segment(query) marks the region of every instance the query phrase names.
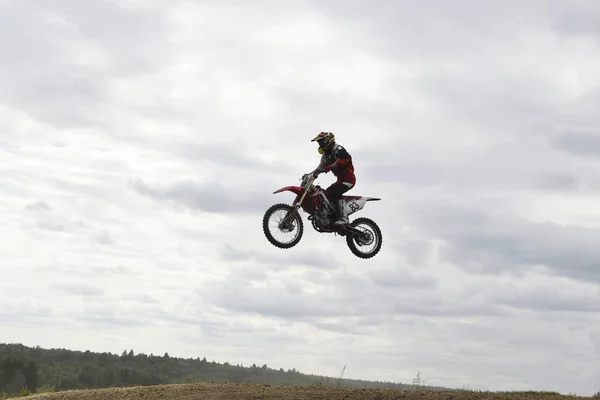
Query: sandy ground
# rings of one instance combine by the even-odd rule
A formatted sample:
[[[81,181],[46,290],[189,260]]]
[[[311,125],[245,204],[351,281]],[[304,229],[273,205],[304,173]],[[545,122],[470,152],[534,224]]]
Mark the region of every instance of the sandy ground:
[[[184,400],[200,399],[207,400],[242,399],[270,399],[293,400],[318,399],[346,400],[365,399],[372,400],[411,399],[434,400],[469,400],[488,399],[499,400],[503,399],[526,400],[559,400],[574,399],[574,396],[565,396],[542,394],[502,394],[471,392],[462,391],[458,392],[407,391],[366,389],[353,389],[322,387],[290,387],[250,384],[218,383],[198,383],[192,384],[165,385],[127,388],[113,388],[93,390],[69,391],[28,396],[29,399],[42,400],[61,400],[82,399],[87,400],[132,399],[155,400],[153,399]],[[585,399],[584,396],[577,399]]]

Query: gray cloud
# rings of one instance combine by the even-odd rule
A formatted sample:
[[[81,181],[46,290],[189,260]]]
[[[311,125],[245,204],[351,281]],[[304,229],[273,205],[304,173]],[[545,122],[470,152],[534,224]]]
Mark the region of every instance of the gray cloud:
[[[222,258],[227,261],[235,261],[247,263],[252,262],[262,266],[267,266],[284,271],[289,265],[297,265],[321,269],[331,269],[341,266],[340,262],[332,252],[327,252],[312,248],[304,248],[300,253],[287,251],[278,251],[274,254],[242,249],[241,247],[242,243],[236,243],[236,245],[224,244],[221,253]]]
[[[571,153],[588,157],[598,157],[600,153],[600,130],[595,134],[566,134],[559,139],[555,143],[556,148]]]
[[[534,185],[542,190],[555,191],[566,191],[577,190],[580,186],[580,182],[577,177],[567,172],[541,171],[534,179]]]
[[[53,283],[49,285],[55,289],[71,294],[77,295],[85,297],[90,297],[101,296],[104,294],[104,290],[98,287],[90,285],[78,283]]]
[[[48,221],[40,221],[37,226],[41,229],[43,230],[56,231],[60,232],[61,231],[65,231],[66,229],[65,225],[59,222],[54,221],[50,221],[46,220]]]
[[[422,274],[417,274],[409,270],[404,266],[400,266],[397,268],[378,268],[370,271],[369,276],[372,281],[379,286],[388,287],[400,290],[410,290],[414,288],[419,289],[434,289],[438,281],[438,280],[430,276]]]
[[[32,270],[37,274],[44,274],[60,276],[68,276],[79,277],[86,279],[93,277],[109,276],[114,275],[141,275],[141,272],[133,268],[124,265],[108,266],[81,265],[80,263],[76,265],[61,265],[43,266]],[[71,287],[70,284],[59,285],[57,288],[63,289]],[[73,284],[72,286],[73,287],[78,288],[80,284]]]
[[[123,300],[130,301],[145,304],[158,304],[159,302],[158,300],[147,294],[143,293],[135,293],[133,294],[127,294],[123,296]]]
[[[503,299],[499,301],[503,304],[520,308],[527,307],[534,309],[548,310],[566,312],[574,311],[575,312],[583,312],[596,313],[600,312],[600,305],[596,302],[600,295],[600,290],[596,289],[593,293],[585,294],[579,294],[572,292],[557,293],[553,292],[551,288],[542,288],[525,294],[518,294],[515,296],[507,296]]]
[[[506,278],[486,279],[466,286],[463,292],[469,299],[477,299],[483,304],[496,304],[508,309],[524,311],[529,310],[537,312],[542,316],[549,312],[568,312],[597,314],[600,310],[595,300],[600,294],[600,286],[594,283],[578,281],[574,279],[543,274],[535,274],[528,272],[521,276],[521,281],[514,281]],[[535,282],[529,282],[535,276]],[[580,328],[587,329],[586,325]]]
[[[442,253],[445,259],[468,271],[499,274],[508,271],[519,273],[535,266],[542,265],[548,268],[550,272],[559,276],[568,276],[586,281],[591,280],[600,283],[600,275],[596,267],[600,262],[600,250],[595,244],[599,229],[574,226],[560,226],[551,222],[536,223],[490,208],[468,208],[462,205],[433,203],[412,209],[415,213],[410,219],[427,233],[444,241],[446,245]]]
[[[108,126],[84,115],[86,111],[103,106],[111,101],[110,85],[111,79],[131,77],[141,73],[150,73],[158,70],[170,52],[165,35],[167,26],[160,12],[140,8],[129,9],[110,2],[98,2],[79,7],[69,0],[56,0],[51,3],[44,1],[29,3],[11,2],[0,17],[1,44],[7,51],[5,61],[0,68],[2,89],[0,102],[23,108],[33,116],[60,127]],[[111,20],[111,29],[106,29],[105,20]]]
[[[139,275],[140,272],[130,267],[123,265],[118,265],[114,267],[90,267],[90,273],[93,273],[95,275]]]
[[[181,181],[161,187],[153,187],[139,180],[131,183],[131,187],[138,193],[158,200],[175,202],[190,208],[210,212],[222,213],[229,212],[251,212],[262,211],[267,201],[266,193],[260,193],[255,190],[245,191],[241,188],[237,187],[228,187],[218,182],[202,182],[190,180]]]
[[[30,327],[41,321],[50,321],[55,315],[54,308],[46,304],[42,304],[33,297],[25,296],[16,296],[14,297],[2,300],[0,310],[0,316],[3,321],[11,324]]]
[[[38,201],[33,202],[26,205],[24,209],[27,211],[31,211],[35,212],[40,211],[40,212],[49,211],[51,210],[51,206],[46,202],[42,200],[38,200]]]
[[[217,145],[213,143],[195,142],[184,142],[171,145],[172,151],[176,154],[185,156],[192,162],[209,162],[215,164],[220,169],[232,170],[235,175],[240,170],[245,172],[249,177],[250,171],[259,172],[263,174],[271,173],[283,176],[288,176],[293,173],[292,169],[275,158],[272,162],[262,160],[253,147],[239,146],[234,142],[222,145]]]
[[[110,245],[114,243],[112,238],[111,237],[109,232],[103,230],[97,233],[92,236],[92,240],[97,243],[105,245]]]
[[[588,9],[586,13],[576,12],[569,12],[561,16],[555,20],[553,27],[558,31],[562,33],[579,34],[587,34],[596,36],[600,36],[600,10],[597,9],[593,10]]]
[[[405,279],[401,280],[391,274],[387,275],[388,282],[384,282],[383,270],[359,274],[352,274],[342,271],[330,273],[319,280],[318,298],[311,288],[316,282],[297,278],[281,278],[277,280],[282,283],[259,287],[248,285],[243,278],[233,275],[227,281],[215,283],[201,292],[204,296],[208,295],[215,300],[216,305],[231,311],[271,316],[287,320],[299,320],[310,322],[319,318],[343,318],[360,317],[369,322],[368,317],[391,315],[447,316],[506,315],[509,311],[505,308],[466,297],[462,292],[455,293],[449,299],[447,290],[434,290],[438,284],[435,278],[403,272]],[[264,281],[272,282],[269,275]],[[428,297],[423,297],[423,293],[429,293]],[[273,297],[278,301],[272,302]]]

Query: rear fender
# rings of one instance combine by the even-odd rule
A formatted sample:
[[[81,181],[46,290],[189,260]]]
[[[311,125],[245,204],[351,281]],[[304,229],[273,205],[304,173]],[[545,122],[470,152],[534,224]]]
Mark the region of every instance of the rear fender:
[[[365,205],[368,201],[377,201],[381,200],[381,198],[361,196],[343,196],[344,202],[344,210],[346,215],[350,215],[358,211],[363,209]]]

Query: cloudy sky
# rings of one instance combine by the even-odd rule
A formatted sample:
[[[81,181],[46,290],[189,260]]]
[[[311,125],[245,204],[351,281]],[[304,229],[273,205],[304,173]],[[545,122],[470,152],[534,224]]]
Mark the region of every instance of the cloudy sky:
[[[261,365],[336,376],[345,364],[347,377],[410,382],[419,370],[430,385],[497,390],[538,389],[587,394],[600,390],[600,211],[600,3],[596,1],[397,1],[317,0],[278,1],[0,0],[0,239],[0,342],[117,352],[122,350]],[[308,224],[302,243],[287,252],[269,245],[261,231],[261,216],[273,202],[292,202],[292,194],[271,194],[279,187],[292,184],[317,165],[319,155],[310,139],[321,130],[331,130],[354,157],[358,182],[352,193],[384,198],[382,202],[368,204],[360,214],[376,219],[384,234],[384,246],[376,259],[356,259],[339,237],[317,234]],[[330,174],[318,178],[322,186],[334,182]]]

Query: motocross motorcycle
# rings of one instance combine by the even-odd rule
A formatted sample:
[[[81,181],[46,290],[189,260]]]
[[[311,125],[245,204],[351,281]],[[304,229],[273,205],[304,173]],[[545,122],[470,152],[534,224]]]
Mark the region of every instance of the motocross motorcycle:
[[[313,184],[318,174],[306,174],[302,177],[300,186],[287,186],[276,190],[273,194],[289,191],[296,195],[292,204],[278,203],[268,208],[264,215],[262,223],[264,233],[269,242],[280,249],[288,249],[298,244],[304,234],[304,227],[302,217],[299,212],[300,208],[309,215],[308,219],[316,231],[320,233],[332,233],[345,237],[347,245],[355,256],[365,259],[373,257],[380,251],[382,244],[382,234],[378,225],[371,219],[364,217],[360,217],[343,226],[337,227],[333,225],[338,216],[335,207],[326,196],[325,191],[318,185]],[[344,205],[347,217],[362,209],[368,201],[376,201],[382,199],[373,197],[343,195]],[[279,240],[275,236],[280,234],[291,234],[291,239],[287,241]],[[273,223],[270,219],[280,212],[281,218]]]

